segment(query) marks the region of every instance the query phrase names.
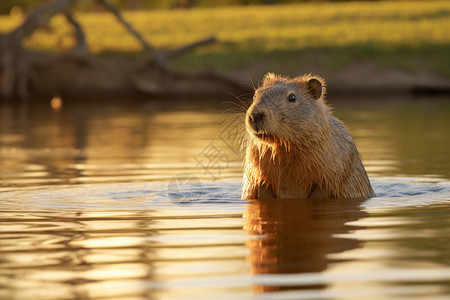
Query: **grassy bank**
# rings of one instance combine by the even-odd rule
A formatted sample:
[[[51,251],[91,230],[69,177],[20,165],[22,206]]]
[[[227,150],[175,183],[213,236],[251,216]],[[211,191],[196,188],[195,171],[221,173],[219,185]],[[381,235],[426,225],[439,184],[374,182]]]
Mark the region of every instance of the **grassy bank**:
[[[368,60],[412,71],[425,68],[449,76],[450,72],[450,2],[444,1],[397,1],[395,2],[356,2],[287,5],[281,6],[255,6],[206,9],[126,12],[125,16],[154,46],[161,48],[173,48],[212,35],[218,36],[219,43],[199,49],[175,62],[179,68],[194,70],[207,67],[231,69],[263,61],[270,62],[273,68],[288,68],[293,65],[313,63],[330,68],[337,69],[351,62],[362,60]],[[141,46],[121,28],[110,14],[83,13],[76,16],[85,28],[91,52],[98,54],[113,52],[140,53]],[[55,51],[63,51],[71,47],[74,42],[70,34],[71,30],[62,17],[55,17],[48,28],[40,30],[26,41],[27,48]],[[0,17],[0,31],[8,31],[20,22],[20,17]]]

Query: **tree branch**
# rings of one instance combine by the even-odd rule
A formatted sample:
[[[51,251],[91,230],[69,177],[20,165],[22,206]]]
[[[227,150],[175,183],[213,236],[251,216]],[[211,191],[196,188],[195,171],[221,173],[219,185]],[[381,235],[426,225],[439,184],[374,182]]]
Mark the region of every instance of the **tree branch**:
[[[71,23],[75,30],[75,35],[77,42],[76,48],[72,49],[73,52],[83,54],[88,52],[88,49],[86,40],[84,32],[81,26],[75,18],[74,18],[72,13],[68,10],[65,12],[65,16],[68,22]]]
[[[217,39],[214,37],[210,37],[181,47],[180,48],[169,51],[166,55],[169,59],[171,59],[184,54],[189,51],[197,47],[217,42]]]
[[[57,14],[64,11],[68,11],[68,8],[74,3],[79,0],[57,0],[49,3],[45,5],[38,7],[33,11],[30,14],[22,24],[10,33],[16,40],[20,40],[32,34],[35,30],[46,22],[52,17]]]
[[[171,69],[169,65],[168,61],[165,56],[153,47],[143,38],[141,34],[134,29],[131,24],[126,21],[122,16],[119,11],[112,3],[107,0],[96,0],[107,8],[114,14],[116,18],[126,29],[128,31],[137,39],[152,56],[156,62],[162,69],[166,71],[170,71]]]

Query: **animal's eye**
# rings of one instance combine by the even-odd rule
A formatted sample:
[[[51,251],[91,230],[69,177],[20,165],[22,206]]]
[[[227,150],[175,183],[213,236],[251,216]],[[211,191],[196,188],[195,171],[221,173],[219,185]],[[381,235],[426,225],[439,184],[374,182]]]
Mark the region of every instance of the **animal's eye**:
[[[288,96],[288,100],[291,102],[295,102],[296,100],[296,96],[293,94],[291,94]]]

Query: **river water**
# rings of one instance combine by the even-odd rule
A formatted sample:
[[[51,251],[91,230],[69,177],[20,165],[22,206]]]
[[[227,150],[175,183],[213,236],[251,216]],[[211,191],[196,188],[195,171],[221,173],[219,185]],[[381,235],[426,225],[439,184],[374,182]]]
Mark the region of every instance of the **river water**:
[[[378,197],[366,201],[332,200],[242,201],[240,197],[241,162],[235,140],[240,128],[230,125],[240,121],[240,117],[226,116],[230,122],[220,125],[224,108],[219,102],[168,101],[157,103],[132,102],[127,104],[66,104],[57,111],[46,105],[0,105],[0,299],[345,299],[450,299],[450,99],[408,99],[341,100],[332,102],[336,115],[346,123],[355,139]]]

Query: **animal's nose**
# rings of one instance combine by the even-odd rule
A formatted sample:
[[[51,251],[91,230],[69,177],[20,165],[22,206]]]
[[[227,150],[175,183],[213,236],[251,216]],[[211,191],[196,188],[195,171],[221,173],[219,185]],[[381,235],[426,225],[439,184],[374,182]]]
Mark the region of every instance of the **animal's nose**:
[[[254,112],[250,115],[250,119],[255,123],[259,123],[263,121],[264,117],[265,116],[263,112]]]
[[[263,121],[265,116],[264,113],[260,112],[251,112],[253,113],[249,114],[249,124],[257,133],[260,128],[261,130],[261,124]]]

